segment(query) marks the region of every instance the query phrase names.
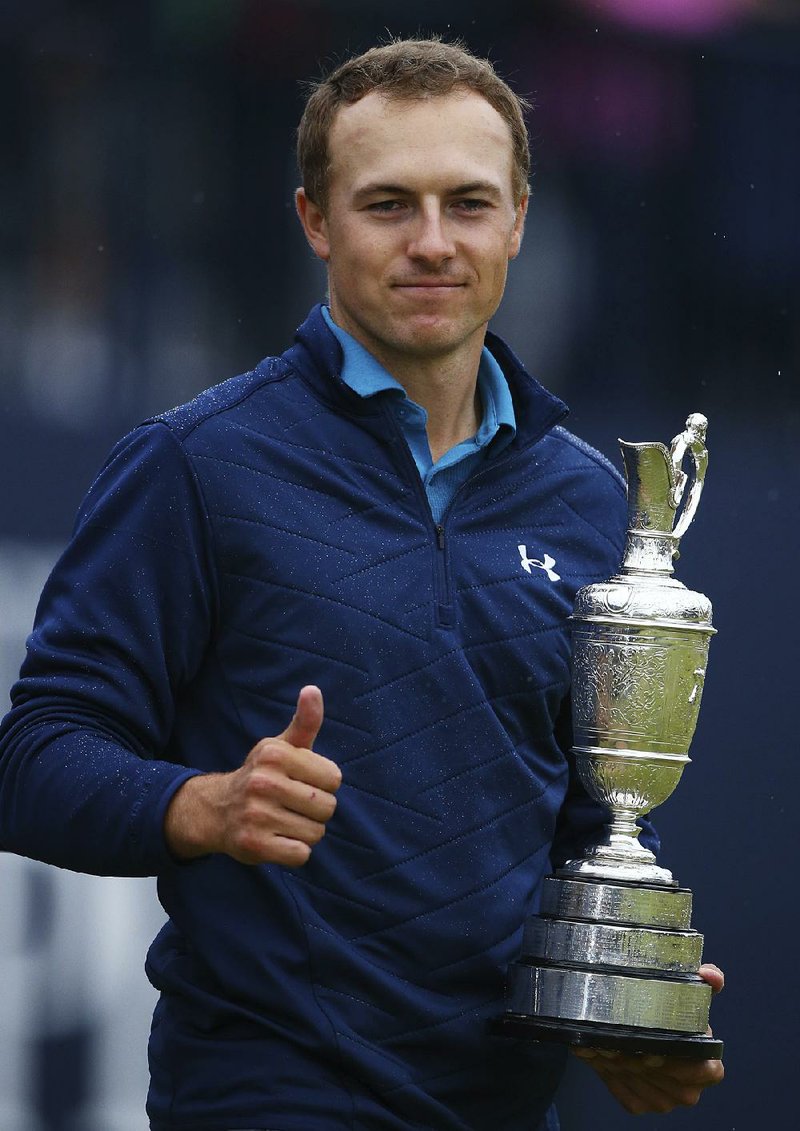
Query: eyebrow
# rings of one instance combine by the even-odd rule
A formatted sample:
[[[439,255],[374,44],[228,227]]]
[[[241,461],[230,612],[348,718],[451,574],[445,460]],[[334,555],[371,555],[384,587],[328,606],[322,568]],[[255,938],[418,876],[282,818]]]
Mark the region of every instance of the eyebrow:
[[[486,181],[473,181],[458,186],[451,191],[451,195],[458,196],[463,195],[480,194],[500,197],[502,190],[494,183]]]
[[[415,196],[414,190],[407,185],[394,183],[370,182],[355,191],[354,196],[358,199],[377,195],[396,196]],[[454,186],[446,191],[446,195],[455,197],[469,195],[477,193],[497,198],[501,197],[501,190],[496,184],[487,181],[477,180]]]

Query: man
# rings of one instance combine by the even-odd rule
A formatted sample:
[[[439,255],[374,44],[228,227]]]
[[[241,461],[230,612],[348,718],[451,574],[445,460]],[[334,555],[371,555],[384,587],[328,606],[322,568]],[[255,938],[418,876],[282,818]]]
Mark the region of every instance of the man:
[[[528,149],[520,102],[484,61],[436,41],[408,41],[377,48],[337,69],[310,97],[300,129],[298,213],[311,247],[328,267],[329,307],[314,309],[289,350],[137,430],[118,446],[83,504],[75,536],[46,588],[4,733],[1,807],[5,847],[76,869],[157,876],[169,922],[150,949],[147,972],[161,994],[151,1037],[150,1125],[158,1131],[526,1128],[558,1126],[550,1104],[566,1056],[561,1048],[491,1039],[485,1023],[502,1008],[503,978],[551,861],[579,852],[604,820],[569,773],[567,617],[577,588],[612,573],[620,558],[624,521],[623,486],[605,461],[558,425],[566,407],[532,380],[486,325],[503,294],[508,262],[519,252],[527,203]],[[596,1056],[599,1071],[629,1110],[662,1110],[695,1100],[722,1068]]]

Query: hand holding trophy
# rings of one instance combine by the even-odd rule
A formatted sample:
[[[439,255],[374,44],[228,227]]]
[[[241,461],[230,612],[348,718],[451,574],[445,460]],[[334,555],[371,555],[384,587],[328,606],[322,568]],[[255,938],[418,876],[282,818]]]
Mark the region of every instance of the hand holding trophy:
[[[610,810],[611,818],[601,842],[545,880],[540,911],[525,924],[521,959],[508,970],[506,1012],[493,1023],[493,1031],[502,1035],[618,1050],[707,1059],[720,1058],[723,1043],[707,1035],[711,988],[699,975],[703,937],[690,927],[692,897],[638,840],[637,819],[671,796],[686,765],[700,705],[712,627],[710,601],[671,577],[680,539],[694,517],[707,469],[706,418],[694,413],[668,450],[662,443],[620,443],[628,485],[628,535],[620,572],[609,580],[578,591],[573,614],[573,750],[580,779],[592,797]],[[685,493],[683,511],[674,522]]]

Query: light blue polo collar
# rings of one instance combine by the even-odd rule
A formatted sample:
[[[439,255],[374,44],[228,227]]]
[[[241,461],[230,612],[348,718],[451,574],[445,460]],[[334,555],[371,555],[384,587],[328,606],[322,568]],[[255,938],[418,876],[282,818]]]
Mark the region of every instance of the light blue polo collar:
[[[341,378],[354,392],[363,397],[371,397],[383,391],[394,391],[405,403],[406,415],[414,417],[424,426],[427,422],[427,414],[424,408],[409,398],[404,388],[361,343],[334,322],[327,306],[322,305],[322,313],[325,321],[340,343],[344,357]],[[503,447],[512,440],[516,432],[516,423],[512,398],[505,375],[490,351],[485,346],[482,351],[477,381],[484,416],[474,437],[462,443],[473,451],[486,447],[496,436]],[[437,466],[452,462],[448,457],[459,451],[458,459],[463,453],[460,444],[439,459]]]

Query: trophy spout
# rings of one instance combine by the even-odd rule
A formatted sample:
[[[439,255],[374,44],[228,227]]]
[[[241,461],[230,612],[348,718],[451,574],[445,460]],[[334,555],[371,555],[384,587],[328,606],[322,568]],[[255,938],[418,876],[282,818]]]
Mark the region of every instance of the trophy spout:
[[[672,573],[672,560],[679,557],[679,542],[694,518],[703,488],[708,461],[708,454],[705,444],[707,421],[703,414],[693,413],[687,418],[685,430],[672,439],[669,449],[659,442],[632,443],[620,440],[628,493],[628,532],[621,572],[641,572]],[[690,471],[684,471],[683,466],[688,457],[691,461]]]
[[[659,534],[663,536],[671,536],[677,507],[676,496],[678,482],[668,449],[662,443],[632,443],[619,439],[627,485],[628,505],[628,532]]]

